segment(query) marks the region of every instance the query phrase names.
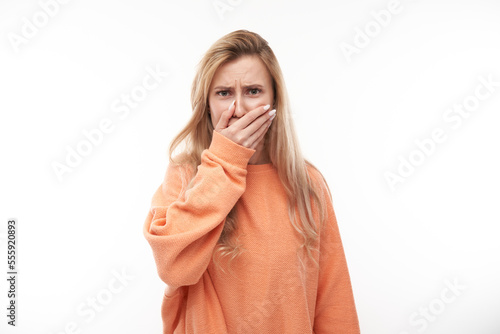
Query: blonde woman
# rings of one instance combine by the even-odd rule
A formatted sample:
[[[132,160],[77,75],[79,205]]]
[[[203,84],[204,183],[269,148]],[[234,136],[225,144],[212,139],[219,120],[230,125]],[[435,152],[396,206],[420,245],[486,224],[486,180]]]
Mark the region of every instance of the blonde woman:
[[[360,333],[358,319],[346,261],[328,186],[321,173],[302,156],[295,132],[285,85],[279,64],[267,42],[260,35],[244,30],[239,30],[228,34],[214,43],[201,60],[192,87],[191,99],[193,114],[187,125],[170,143],[169,162],[164,179],[155,193],[142,232],[152,248],[159,276],[167,284],[160,309],[164,333],[298,333]],[[173,154],[179,146],[181,153]]]

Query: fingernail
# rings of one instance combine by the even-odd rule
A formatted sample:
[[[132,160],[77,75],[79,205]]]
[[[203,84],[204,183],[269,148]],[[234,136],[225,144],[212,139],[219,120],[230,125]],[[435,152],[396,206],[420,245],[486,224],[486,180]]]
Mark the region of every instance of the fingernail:
[[[233,101],[228,109],[232,109],[230,108],[235,104],[235,100],[233,100]]]
[[[267,105],[262,108],[266,111],[270,108],[270,105]]]
[[[276,110],[274,109],[269,112],[269,116],[271,116],[275,114],[276,112]]]

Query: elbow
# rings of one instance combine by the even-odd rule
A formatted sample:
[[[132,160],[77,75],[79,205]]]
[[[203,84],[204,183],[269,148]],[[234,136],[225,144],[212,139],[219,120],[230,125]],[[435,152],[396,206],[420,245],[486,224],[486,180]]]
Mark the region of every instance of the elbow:
[[[170,262],[163,260],[164,261],[157,262],[158,274],[160,278],[163,282],[169,286],[176,288],[183,286],[188,286],[193,285],[199,282],[204,272],[208,267],[201,264],[186,264],[185,262],[179,261],[179,263],[175,263],[175,261]]]
[[[196,275],[192,273],[179,271],[180,270],[170,270],[166,269],[162,270],[158,269],[158,274],[161,280],[167,285],[175,289],[184,286],[189,286],[198,283],[201,278],[202,274]]]

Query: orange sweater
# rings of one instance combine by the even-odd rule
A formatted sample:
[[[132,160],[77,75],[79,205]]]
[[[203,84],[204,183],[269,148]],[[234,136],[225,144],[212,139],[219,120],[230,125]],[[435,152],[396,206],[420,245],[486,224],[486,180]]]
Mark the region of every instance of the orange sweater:
[[[143,232],[152,249],[160,278],[167,284],[161,306],[164,334],[181,333],[219,334],[230,333],[275,333],[279,334],[332,333],[347,334],[360,332],[350,279],[333,207],[325,185],[317,171],[309,167],[310,176],[320,185],[328,207],[327,228],[320,233],[320,252],[313,252],[320,269],[303,256],[303,266],[295,251],[303,240],[293,227],[289,219],[285,191],[272,164],[249,165],[248,161],[255,151],[239,145],[215,131],[210,147],[203,151],[192,188],[186,191],[181,178],[195,171],[185,167],[169,165],[163,182],[154,194],[151,207],[144,224]],[[224,226],[225,217],[237,202],[238,226],[236,234],[246,251],[232,262],[232,272],[221,272],[212,261],[212,253]]]

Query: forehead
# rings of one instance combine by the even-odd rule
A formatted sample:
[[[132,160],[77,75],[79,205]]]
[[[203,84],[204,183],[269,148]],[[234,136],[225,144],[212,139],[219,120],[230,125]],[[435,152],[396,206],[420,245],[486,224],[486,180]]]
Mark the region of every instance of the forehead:
[[[212,84],[223,85],[229,86],[234,84],[235,80],[242,84],[258,83],[263,84],[269,84],[271,81],[271,77],[265,65],[257,55],[245,55],[224,64],[219,67],[216,72],[212,81]]]

